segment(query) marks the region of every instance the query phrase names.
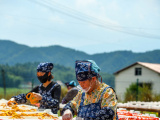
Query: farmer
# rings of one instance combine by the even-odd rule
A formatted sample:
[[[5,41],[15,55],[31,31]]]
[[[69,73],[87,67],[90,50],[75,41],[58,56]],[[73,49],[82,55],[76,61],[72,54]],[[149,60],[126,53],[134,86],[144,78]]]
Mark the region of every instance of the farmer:
[[[32,97],[36,100],[38,100],[40,104],[40,109],[51,109],[52,113],[57,114],[58,108],[59,110],[59,106],[61,91],[61,86],[56,82],[55,82],[51,80],[55,77],[51,74],[51,70],[53,69],[54,65],[52,63],[46,62],[44,63],[40,63],[37,68],[37,76],[38,80],[42,83],[38,86],[37,86],[30,91],[29,93],[32,93]],[[28,95],[28,93],[26,94],[20,94],[16,96],[14,96],[8,101],[14,101],[18,103],[19,104],[23,104],[27,102],[26,96]],[[30,95],[27,97],[31,97],[31,95]]]
[[[100,83],[98,79],[100,77],[99,72],[100,72],[100,68],[97,65],[93,60],[85,60],[79,61],[79,60],[75,62],[75,69],[76,77],[80,86],[81,90],[80,89],[76,97],[63,108],[62,113],[62,119],[65,120],[71,120],[74,115],[76,115],[81,118],[84,118],[84,120],[114,120],[118,119],[117,114],[117,99],[116,94],[112,87],[104,83],[102,83],[102,77]]]
[[[73,80],[64,84],[67,86],[68,91],[64,98],[62,100],[62,104],[65,104],[72,100],[77,94],[78,92],[78,88],[76,86],[76,82]]]

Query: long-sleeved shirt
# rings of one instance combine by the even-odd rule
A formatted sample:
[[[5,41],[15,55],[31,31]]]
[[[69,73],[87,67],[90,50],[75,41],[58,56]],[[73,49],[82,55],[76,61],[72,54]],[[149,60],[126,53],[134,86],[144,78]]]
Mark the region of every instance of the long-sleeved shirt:
[[[62,104],[65,104],[72,100],[73,100],[73,98],[77,95],[78,91],[78,88],[76,87],[74,87],[70,89],[62,100]]]
[[[40,102],[40,108],[45,109],[51,109],[54,114],[57,114],[58,108],[59,110],[59,106],[61,91],[61,87],[58,83],[54,82],[51,82],[47,87],[43,87],[42,83],[40,86],[37,86],[30,91],[31,92],[40,93],[42,97],[42,100],[38,101]],[[28,93],[26,94],[20,94],[16,96],[12,96],[14,97],[16,102],[20,104],[26,103],[27,101],[26,96]]]
[[[116,116],[117,111],[116,113],[117,107],[117,100],[116,95],[113,89],[112,88],[108,88],[104,93],[102,97],[101,105],[101,109],[99,113],[97,114],[97,118],[100,117],[105,117],[105,116],[113,119],[113,120],[117,120],[116,119],[117,114]],[[106,83],[101,83],[99,87],[97,89],[93,90],[91,94],[86,93],[85,96],[84,102],[83,103],[84,105],[88,105],[92,103],[97,103],[99,100],[101,96],[102,92],[108,85],[104,84]],[[66,109],[70,109],[72,111],[73,115],[76,114],[77,114],[79,106],[80,106],[82,94],[83,93],[80,89],[77,95],[71,102],[66,105],[62,111],[62,115],[63,113]],[[111,114],[107,111],[111,111],[110,110],[114,112],[114,114]],[[93,119],[91,118],[85,118],[88,119]],[[108,119],[107,117],[106,120]]]

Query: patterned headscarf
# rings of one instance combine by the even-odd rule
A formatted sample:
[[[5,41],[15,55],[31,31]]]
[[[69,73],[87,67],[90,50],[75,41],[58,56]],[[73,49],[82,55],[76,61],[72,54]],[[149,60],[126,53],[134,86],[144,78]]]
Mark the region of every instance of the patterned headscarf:
[[[37,72],[51,72],[52,68],[53,70],[54,65],[52,63],[46,62],[44,63],[40,63],[37,67]]]
[[[83,60],[81,61],[77,60],[75,64],[75,67],[76,77],[78,81],[84,81],[95,76],[96,76],[100,75],[97,73],[100,72],[100,69],[96,63],[92,60]]]

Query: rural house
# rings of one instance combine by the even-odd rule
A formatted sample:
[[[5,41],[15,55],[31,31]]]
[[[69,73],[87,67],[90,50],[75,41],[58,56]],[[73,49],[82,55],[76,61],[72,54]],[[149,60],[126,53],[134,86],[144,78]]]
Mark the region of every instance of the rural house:
[[[132,83],[136,83],[141,86],[145,83],[147,85],[148,85],[151,90],[155,93],[156,93],[160,94],[160,64],[149,63],[141,62],[137,62],[135,63],[130,65],[114,73],[115,77],[115,89],[118,96],[122,100],[124,100],[124,94],[126,90]]]

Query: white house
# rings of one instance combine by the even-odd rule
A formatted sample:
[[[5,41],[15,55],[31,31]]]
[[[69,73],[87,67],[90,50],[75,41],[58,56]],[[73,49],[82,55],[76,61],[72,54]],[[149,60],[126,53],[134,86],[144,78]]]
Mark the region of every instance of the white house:
[[[143,85],[143,83],[146,83],[151,89],[154,93],[156,93],[160,94],[160,64],[149,63],[141,62],[137,62],[135,63],[130,65],[114,73],[115,77],[115,89],[118,96],[119,97],[123,100],[124,98],[124,94],[127,88],[133,83],[138,83],[138,85]]]

